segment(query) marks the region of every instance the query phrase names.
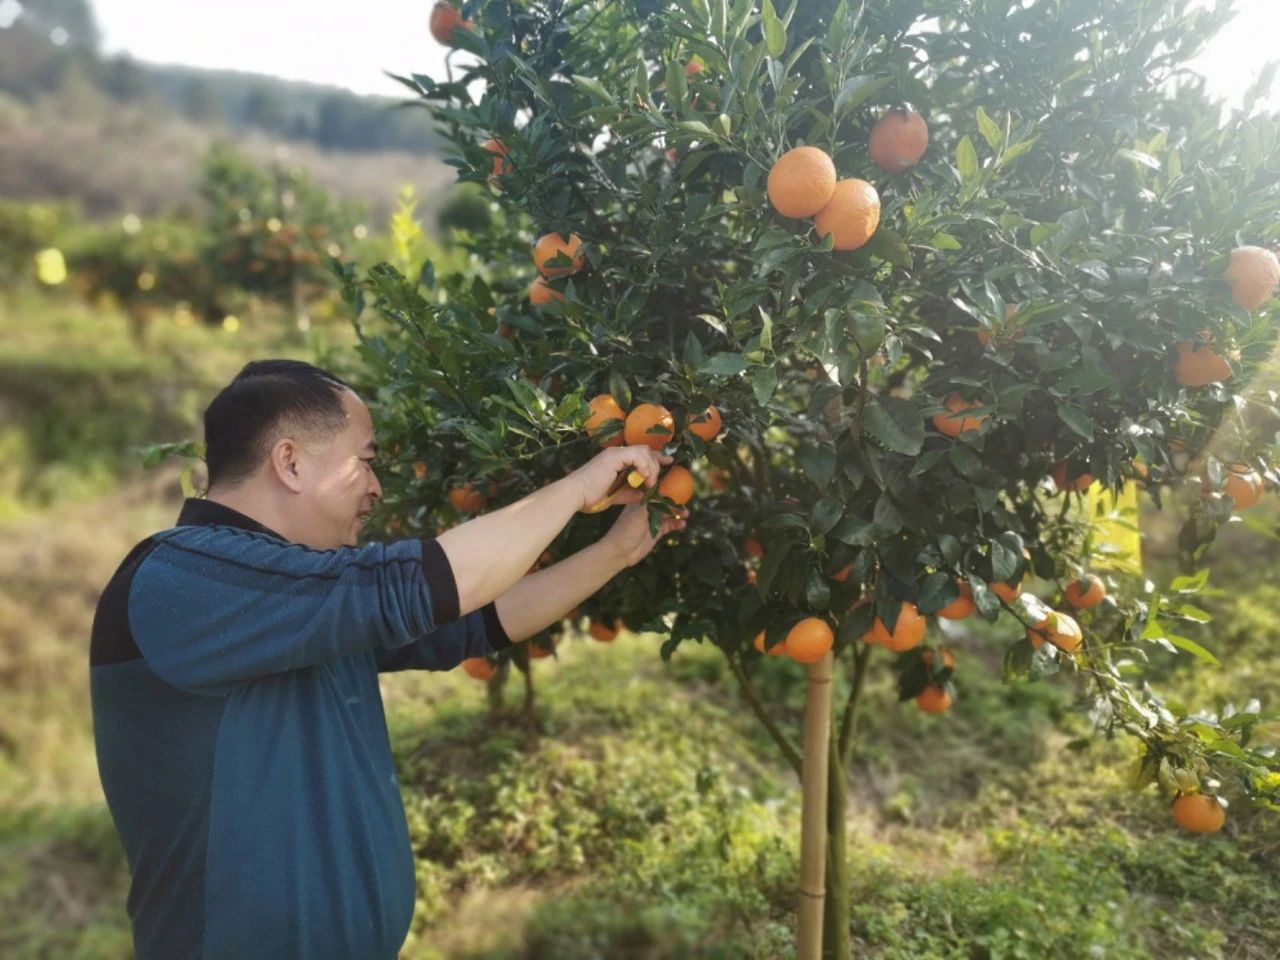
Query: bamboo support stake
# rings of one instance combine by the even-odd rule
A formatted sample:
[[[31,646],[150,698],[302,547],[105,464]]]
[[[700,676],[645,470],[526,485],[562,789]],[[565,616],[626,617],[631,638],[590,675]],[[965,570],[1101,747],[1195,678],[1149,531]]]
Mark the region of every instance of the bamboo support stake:
[[[823,659],[809,666],[805,714],[800,874],[797,943],[797,960],[821,960],[825,890],[826,832],[832,689],[833,655],[829,652]]]

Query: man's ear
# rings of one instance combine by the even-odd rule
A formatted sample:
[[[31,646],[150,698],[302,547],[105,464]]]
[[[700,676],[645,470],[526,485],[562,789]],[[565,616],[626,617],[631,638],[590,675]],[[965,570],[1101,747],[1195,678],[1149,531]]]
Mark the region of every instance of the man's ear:
[[[301,451],[299,446],[292,438],[281,438],[272,446],[270,456],[270,466],[276,478],[289,489],[296,493],[301,493],[302,484],[298,459]]]

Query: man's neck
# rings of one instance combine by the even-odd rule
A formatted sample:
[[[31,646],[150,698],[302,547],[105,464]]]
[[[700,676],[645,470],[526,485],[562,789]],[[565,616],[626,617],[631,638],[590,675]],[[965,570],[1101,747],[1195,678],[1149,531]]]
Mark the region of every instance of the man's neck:
[[[266,527],[292,542],[298,542],[296,532],[292,530],[286,514],[274,500],[258,491],[242,487],[226,489],[222,488],[212,489],[206,494],[206,499],[236,511]]]

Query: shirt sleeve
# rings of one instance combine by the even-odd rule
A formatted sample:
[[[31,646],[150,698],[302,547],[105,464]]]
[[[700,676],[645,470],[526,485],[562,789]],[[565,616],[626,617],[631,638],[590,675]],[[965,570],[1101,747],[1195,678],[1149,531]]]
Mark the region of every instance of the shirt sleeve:
[[[437,628],[409,645],[392,650],[381,649],[374,651],[380,673],[408,670],[447,671],[459,665],[464,659],[483,656],[511,646],[512,642],[502,626],[497,614],[495,604],[491,603],[483,608],[449,624]]]
[[[194,692],[223,695],[242,683],[356,654],[397,651],[460,619],[456,581],[447,557],[435,539],[413,539],[320,551],[258,533],[217,526],[183,526],[163,537],[135,574],[129,595],[128,616],[135,643],[154,671],[169,684]]]

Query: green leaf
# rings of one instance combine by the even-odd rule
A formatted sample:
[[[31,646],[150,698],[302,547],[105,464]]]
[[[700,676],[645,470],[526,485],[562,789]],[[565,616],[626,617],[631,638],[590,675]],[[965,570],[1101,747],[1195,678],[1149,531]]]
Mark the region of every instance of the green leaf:
[[[777,386],[778,379],[775,365],[770,365],[761,368],[753,375],[752,380],[753,393],[759,406],[764,406],[768,402]]]
[[[1000,162],[1001,166],[1012,162],[1028,152],[1032,149],[1036,142],[1036,138],[1033,137],[1015,144],[1007,149],[1001,157]]]
[[[1156,158],[1147,153],[1130,149],[1122,149],[1117,152],[1117,156],[1154,170],[1159,170],[1161,167],[1160,161]]]
[[[741,373],[747,369],[749,363],[741,354],[729,352],[720,352],[709,358],[700,368],[699,373],[720,376],[731,376]]]
[[[1082,437],[1088,440],[1093,440],[1093,431],[1092,422],[1084,410],[1078,407],[1067,405],[1060,405],[1057,409],[1058,416],[1069,428]]]
[[[962,250],[961,242],[953,236],[945,232],[940,231],[933,236],[931,241],[931,245],[940,250]]]
[[[786,44],[786,31],[773,6],[771,0],[763,0],[761,15],[765,41],[769,56],[775,58],[780,57],[785,50]]]
[[[842,85],[835,99],[834,109],[837,114],[844,110],[853,109],[871,97],[891,81],[891,77],[875,77],[867,75],[860,75],[848,78]]]
[[[678,125],[679,129],[685,132],[697,135],[711,136],[715,136],[714,132],[703,121],[681,121]]]
[[[1163,638],[1177,647],[1191,654],[1204,662],[1216,666],[1221,666],[1220,662],[1212,653],[1196,642],[1188,638],[1163,631]]]
[[[1033,227],[1030,233],[1030,241],[1033,246],[1038,246],[1058,232],[1062,229],[1062,224],[1058,223],[1042,223]]]
[[[574,75],[571,80],[577,87],[591,97],[603,103],[616,106],[616,101],[607,89],[597,79],[580,75]]]
[[[956,150],[956,164],[962,183],[968,183],[976,175],[978,168],[978,162],[976,152],[969,137],[965,136],[960,142]]]
[[[811,532],[815,534],[826,534],[840,521],[844,510],[844,504],[839,498],[831,496],[820,499],[816,502],[812,511],[810,522]]]
[[[864,410],[864,425],[868,434],[887,449],[895,453],[914,456],[920,452],[924,438],[924,428],[923,419],[914,403],[905,399],[885,395],[869,399]]]
[[[1024,559],[1011,545],[1000,539],[991,541],[990,548],[993,579],[999,582],[1011,582],[1017,573],[1019,563]]]
[[[988,116],[983,107],[979,106],[976,113],[980,132],[986,141],[993,150],[998,149],[1003,140],[1003,135],[998,125]]]

